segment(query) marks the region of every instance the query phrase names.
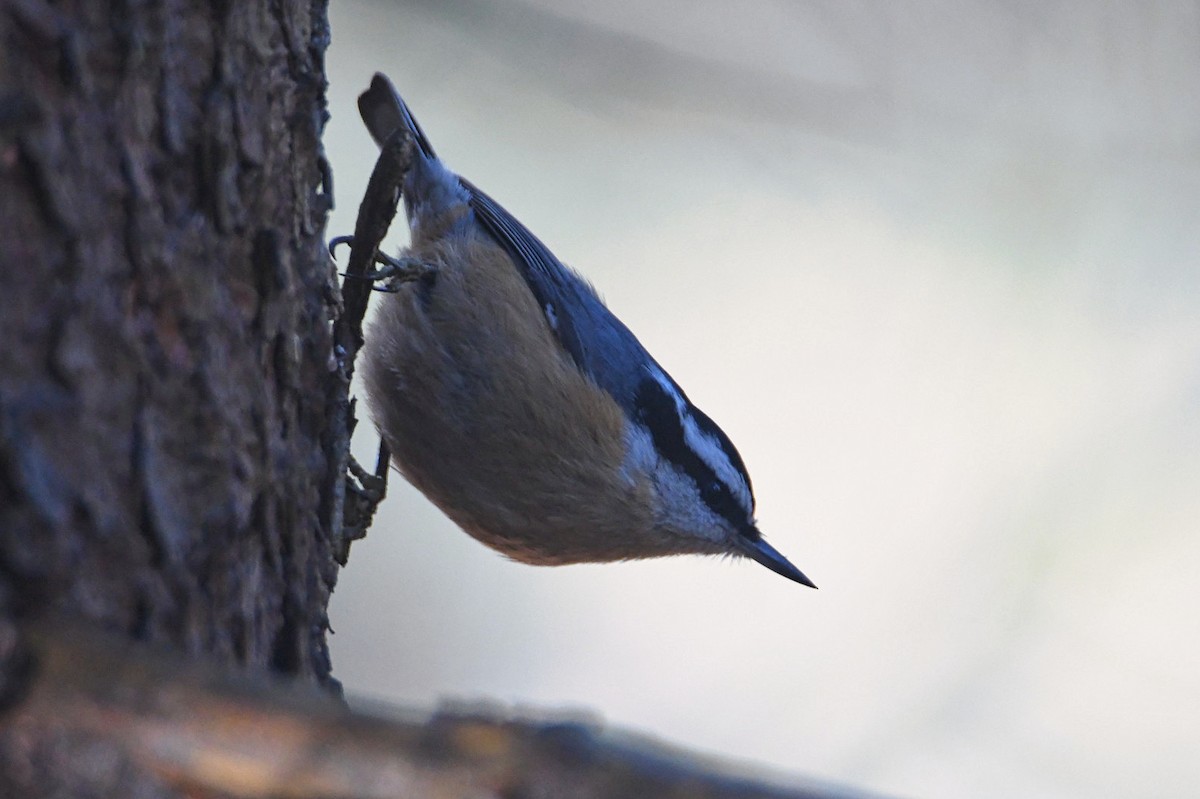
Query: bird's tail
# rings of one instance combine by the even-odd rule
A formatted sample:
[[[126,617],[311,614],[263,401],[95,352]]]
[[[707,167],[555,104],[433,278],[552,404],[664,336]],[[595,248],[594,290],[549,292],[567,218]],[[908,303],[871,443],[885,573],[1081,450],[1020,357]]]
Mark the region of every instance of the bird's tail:
[[[377,144],[381,146],[394,131],[401,127],[406,128],[411,134],[415,142],[425,156],[430,159],[436,158],[433,148],[410,110],[389,79],[381,73],[376,73],[368,89],[359,96],[358,105],[362,119]]]
[[[403,179],[402,190],[406,212],[415,241],[421,230],[431,224],[433,230],[444,230],[438,225],[445,225],[445,214],[454,213],[454,224],[467,224],[473,217],[461,214],[459,210],[470,202],[470,193],[457,176],[437,158],[429,141],[407,106],[388,78],[380,73],[376,73],[368,89],[358,97],[358,106],[365,124],[376,143],[382,146],[396,130],[407,130],[421,153],[413,160]]]

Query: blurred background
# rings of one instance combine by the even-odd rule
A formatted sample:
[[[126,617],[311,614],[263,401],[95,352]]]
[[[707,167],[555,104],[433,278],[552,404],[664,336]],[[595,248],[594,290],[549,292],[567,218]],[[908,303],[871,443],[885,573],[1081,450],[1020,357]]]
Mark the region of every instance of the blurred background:
[[[1054,2],[741,2],[535,2],[335,0],[327,145],[339,193],[329,235],[348,232],[376,153],[353,105],[375,69],[393,77],[446,162],[492,194],[593,283],[654,355],[736,442],[755,480],[761,526],[772,542],[822,587],[811,592],[750,563],[697,558],[550,569],[514,564],[474,542],[398,479],[368,540],[356,544],[333,601],[335,673],[353,695],[428,708],[443,700],[486,698],[529,708],[583,711],[706,753],[891,794],[926,797],[1101,797],[1197,795],[1200,780],[1200,267],[1200,7],[1195,3]],[[357,454],[371,460],[376,439],[363,423]]]

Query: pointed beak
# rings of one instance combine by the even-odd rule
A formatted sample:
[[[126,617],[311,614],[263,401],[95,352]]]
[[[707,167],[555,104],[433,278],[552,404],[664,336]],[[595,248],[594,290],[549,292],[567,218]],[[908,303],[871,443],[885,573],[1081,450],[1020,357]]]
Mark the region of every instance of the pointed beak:
[[[740,534],[737,538],[742,553],[778,574],[803,585],[816,589],[817,586],[773,547],[762,538],[752,539]]]

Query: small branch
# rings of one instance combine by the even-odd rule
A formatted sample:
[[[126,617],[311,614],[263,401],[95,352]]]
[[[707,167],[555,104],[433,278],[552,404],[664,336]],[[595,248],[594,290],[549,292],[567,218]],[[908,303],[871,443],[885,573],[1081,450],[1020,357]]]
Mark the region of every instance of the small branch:
[[[343,387],[343,411],[332,420],[332,440],[345,444],[336,463],[337,474],[346,474],[343,493],[338,499],[340,513],[334,517],[340,524],[341,534],[335,544],[335,556],[343,566],[348,559],[350,544],[365,535],[379,504],[386,495],[388,452],[381,441],[375,475],[368,475],[349,455],[350,438],[357,423],[354,402],[348,399],[349,386],[354,373],[356,356],[363,343],[363,321],[374,283],[366,276],[373,270],[376,253],[393,220],[399,199],[401,183],[411,163],[413,145],[405,130],[398,130],[384,143],[368,183],[356,220],[354,235],[348,239],[351,248],[349,261],[343,282],[341,312],[333,324],[333,340]],[[341,242],[336,238],[330,248]]]
[[[373,270],[375,257],[394,217],[399,199],[402,180],[412,161],[412,143],[406,131],[398,129],[383,145],[360,204],[353,237],[350,241],[351,252],[342,287],[344,310],[335,327],[335,343],[344,347],[347,376],[352,378],[354,360],[363,341],[362,324],[373,285],[366,275]]]
[[[669,799],[796,799],[862,795],[828,788],[782,788],[718,772],[714,764],[636,737],[611,733],[594,724],[523,721],[484,711],[442,713],[424,721],[353,712],[335,699],[304,684],[231,675],[211,664],[183,658],[86,627],[60,622],[24,629],[19,645],[23,678],[11,692],[0,725],[36,735],[39,731],[84,733],[116,744],[145,770],[171,782],[240,797],[540,797],[595,799],[636,796]]]

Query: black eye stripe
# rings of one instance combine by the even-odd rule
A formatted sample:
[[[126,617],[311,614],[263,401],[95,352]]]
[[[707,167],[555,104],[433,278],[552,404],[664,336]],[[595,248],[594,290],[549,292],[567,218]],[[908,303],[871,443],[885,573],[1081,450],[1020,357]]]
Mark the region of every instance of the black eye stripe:
[[[724,453],[744,481],[751,496],[752,509],[753,511],[753,489],[748,472],[738,452],[729,438],[701,409],[691,406],[691,414],[699,429],[716,440]]]
[[[634,400],[637,417],[650,431],[656,450],[681,469],[694,481],[705,504],[740,530],[747,522],[747,513],[724,483],[704,460],[687,445],[681,420],[676,410],[675,401],[657,381],[647,377],[639,384]],[[741,462],[734,451],[733,463],[740,468]],[[718,438],[724,450],[727,441],[722,434]],[[703,417],[709,426],[716,427],[707,417]]]

